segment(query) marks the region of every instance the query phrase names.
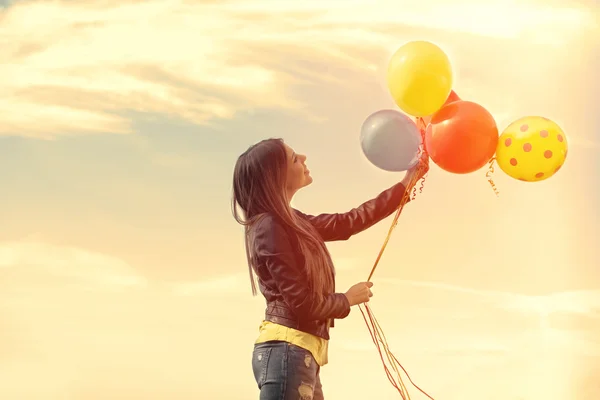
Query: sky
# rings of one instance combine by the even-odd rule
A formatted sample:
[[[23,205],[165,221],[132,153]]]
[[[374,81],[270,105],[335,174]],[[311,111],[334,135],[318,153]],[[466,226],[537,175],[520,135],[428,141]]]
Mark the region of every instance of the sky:
[[[564,168],[550,179],[535,183],[515,181],[497,168],[493,177],[500,193],[496,198],[485,177],[486,169],[458,176],[432,166],[423,191],[405,210],[374,276],[372,307],[394,352],[416,383],[437,400],[600,399],[600,269],[599,238],[600,122],[595,101],[600,88],[600,5],[596,0],[374,1],[358,0],[252,1],[20,0],[0,2],[0,398],[13,400],[186,399],[243,400],[259,397],[250,364],[252,347],[264,314],[264,298],[251,296],[241,230],[230,214],[232,171],[237,156],[257,140],[278,136],[306,156],[315,182],[296,196],[293,205],[308,213],[348,211],[402,179],[403,174],[380,171],[365,159],[359,145],[360,126],[369,114],[381,109],[397,109],[386,87],[385,72],[391,54],[409,40],[429,40],[439,45],[451,58],[457,95],[485,106],[494,116],[501,130],[520,117],[539,114],[555,121],[565,130],[570,148]],[[331,331],[330,362],[321,372],[327,400],[354,398],[399,399],[399,395],[387,380],[359,310],[355,309]],[[347,241],[329,244],[336,266],[339,291],[367,278],[392,218]],[[425,398],[409,388],[412,399]]]

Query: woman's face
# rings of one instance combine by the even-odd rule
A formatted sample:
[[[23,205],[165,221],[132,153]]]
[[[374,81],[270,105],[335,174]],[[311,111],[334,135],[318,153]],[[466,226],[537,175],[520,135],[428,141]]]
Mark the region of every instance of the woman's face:
[[[293,149],[286,144],[285,145],[287,156],[287,185],[286,189],[288,193],[288,197],[290,198],[300,189],[312,183],[313,179],[310,175],[310,173],[305,164],[306,156],[300,154],[296,154]]]

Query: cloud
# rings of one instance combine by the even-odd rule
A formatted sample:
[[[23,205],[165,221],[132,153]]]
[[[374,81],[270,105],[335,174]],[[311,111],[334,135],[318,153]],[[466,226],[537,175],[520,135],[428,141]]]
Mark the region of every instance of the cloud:
[[[442,369],[439,363],[450,363],[464,370],[450,380],[456,382],[458,375],[463,383],[473,374],[483,373],[480,368],[493,369],[498,371],[519,368],[540,368],[540,363],[531,361],[543,359],[551,365],[566,365],[576,358],[600,357],[600,308],[600,291],[575,291],[536,296],[505,292],[480,290],[433,282],[412,281],[378,278],[376,300],[370,304],[384,332],[391,351],[416,375],[426,376],[435,368]],[[375,345],[370,339],[362,318],[359,314],[350,321],[343,320],[339,325],[353,325],[353,335],[346,334],[335,340],[335,351],[343,352],[377,353]],[[455,388],[456,393],[463,392],[465,388]],[[390,301],[397,303],[397,307],[390,307]],[[443,380],[436,379],[435,383],[441,385]],[[349,327],[343,326],[344,331],[350,331]]]
[[[481,309],[503,311],[536,317],[573,318],[598,318],[600,323],[600,290],[588,290],[557,292],[541,295],[529,295],[509,292],[475,289],[437,282],[418,281],[388,278],[378,278],[377,283],[377,290],[386,293],[378,293],[378,298],[384,296],[385,301],[390,293],[397,297],[419,295],[419,301],[412,309],[421,315],[423,311],[430,310],[437,315],[436,307],[448,307],[450,299],[454,304],[477,304],[477,309],[466,309],[462,315],[460,309],[455,310],[448,316],[452,319],[470,319]],[[234,273],[236,274],[218,275],[195,281],[177,282],[168,285],[172,293],[181,296],[201,296],[230,295],[251,293],[248,273]],[[354,270],[357,265],[357,259],[333,257],[338,271]],[[379,289],[385,285],[395,287],[396,291],[390,292],[386,288]]]
[[[495,307],[507,310],[512,310],[543,315],[547,315],[552,312],[588,313],[597,311],[600,306],[600,290],[589,290],[558,292],[542,295],[528,295],[501,291],[481,290],[437,282],[417,281],[388,278],[381,278],[377,281],[402,287],[411,287],[462,294],[477,298]]]
[[[389,334],[388,343],[391,350],[401,348],[402,353],[406,355],[406,351],[416,352],[422,355],[428,355],[461,356],[477,354],[480,355],[497,356],[512,351],[510,344],[496,338],[481,338],[473,335],[455,336],[447,336],[444,341],[440,341],[432,340],[427,343],[427,347],[423,347],[423,340],[419,340],[411,335],[401,334],[390,335],[391,332],[384,329],[387,337]],[[371,340],[365,339],[338,339],[335,346],[347,351],[366,351],[371,352],[376,349],[375,345]],[[399,338],[402,342],[395,342]]]
[[[207,296],[211,297],[218,296],[233,296],[238,295],[251,296],[251,287],[249,274],[246,272],[213,276],[199,280],[173,283],[168,285],[171,291],[178,296],[183,296],[202,297]],[[345,258],[332,256],[337,271],[346,271],[354,269],[357,265],[357,260],[352,258]],[[244,264],[243,268],[248,269]],[[261,296],[259,292],[258,296]]]
[[[23,241],[0,244],[0,398],[19,398],[30,399],[67,398],[93,400],[111,398],[177,399],[208,398],[219,399],[238,398],[239,393],[251,393],[257,389],[247,365],[223,356],[223,347],[210,344],[225,343],[230,354],[249,354],[264,307],[262,299],[251,300],[246,273],[217,276],[197,282],[139,286],[140,290],[111,290],[138,276],[123,260],[81,249],[44,243],[42,237]],[[386,281],[380,277],[377,285],[394,285],[398,290],[384,290],[392,297],[399,298],[410,289],[446,293],[447,302],[463,293],[476,312],[480,310],[513,330],[507,334],[492,325],[487,336],[466,326],[454,331],[441,321],[450,308],[439,305],[433,327],[427,326],[428,318],[407,320],[392,306],[388,315],[379,316],[394,352],[405,365],[417,383],[433,393],[448,393],[450,399],[471,389],[470,380],[479,381],[478,390],[487,391],[497,381],[505,382],[514,375],[526,381],[529,365],[539,369],[549,363],[568,360],[593,355],[596,350],[568,332],[554,331],[544,341],[529,332],[530,325],[517,324],[507,316],[523,312],[517,307],[504,311],[495,309],[494,293],[432,283]],[[327,370],[332,397],[346,398],[348,376],[359,376],[371,380],[387,385],[375,350],[363,325],[353,331],[347,325],[364,323],[355,309],[353,316],[337,324],[331,350],[332,368]],[[579,309],[578,298],[594,299],[594,293],[573,294],[554,299]],[[80,290],[69,282],[85,282],[98,290]],[[358,361],[367,371],[348,369],[342,366]],[[419,309],[420,298],[402,309]],[[495,393],[505,393],[508,385],[502,384]],[[241,377],[233,385],[229,378],[232,374]],[[225,369],[231,374],[214,374]],[[522,391],[524,381],[515,384]],[[244,297],[231,296],[243,292]]]
[[[247,301],[220,299],[217,308],[204,298],[198,300],[174,295],[167,284],[149,284],[125,262],[111,256],[73,247],[53,245],[31,239],[27,241],[0,243],[0,398],[41,400],[56,398],[88,399],[125,398],[161,399],[224,398],[222,390],[228,383],[225,375],[221,378],[212,374],[216,370],[227,370],[243,377],[247,367],[222,356],[221,346],[207,346],[207,343],[230,342],[227,349],[242,353],[255,338],[259,312]],[[252,380],[242,378],[231,393],[252,391]],[[217,290],[227,286],[226,278],[224,284],[213,288]]]
[[[15,5],[5,15],[0,26],[3,48],[9,56],[4,61],[0,75],[4,77],[2,85],[11,89],[12,96],[5,98],[5,114],[2,119],[4,133],[20,132],[43,137],[64,132],[102,132],[131,133],[131,123],[118,113],[132,111],[172,115],[200,124],[212,117],[231,117],[234,111],[224,99],[231,98],[234,103],[252,100],[255,106],[284,106],[290,102],[277,93],[272,73],[256,65],[227,65],[227,32],[235,32],[235,21],[229,21],[209,5],[188,5],[177,2],[151,1],[91,9],[84,3],[29,2]],[[19,39],[25,31],[30,32],[28,42]],[[45,21],[35,29],[35,21]]]
[[[263,0],[255,2],[229,1],[223,2],[157,1],[107,1],[58,2],[40,1],[18,2],[4,10],[0,23],[0,84],[4,93],[0,99],[0,135],[20,135],[49,138],[67,134],[132,133],[133,127],[129,115],[133,112],[158,114],[200,125],[234,117],[236,113],[261,109],[275,109],[318,120],[324,118],[296,91],[304,86],[338,82],[342,86],[352,70],[364,77],[382,74],[380,66],[383,54],[398,46],[398,34],[413,32],[444,32],[533,42],[552,33],[552,44],[565,42],[594,22],[584,6],[557,7],[501,1],[483,4],[476,2],[455,4],[402,2],[388,3],[323,1],[289,2]]]
[[[585,353],[587,345],[589,351],[600,351],[600,343],[597,338],[600,333],[600,290],[585,290],[549,293],[545,295],[529,295],[508,292],[472,289],[443,283],[383,278],[378,278],[377,302],[374,306],[376,313],[380,306],[378,302],[388,303],[392,299],[399,304],[399,309],[376,314],[383,321],[387,320],[384,329],[395,331],[402,331],[402,341],[420,341],[426,336],[435,348],[439,344],[443,350],[463,351],[498,351],[507,346],[512,347],[538,340],[541,334],[546,334],[559,346],[576,347]],[[503,337],[502,342],[482,343],[470,341],[455,343],[444,339],[443,344],[439,342],[438,330],[455,333],[458,339],[467,332],[480,335],[484,338],[499,335]],[[411,304],[410,307],[400,307],[404,304]],[[421,332],[425,329],[429,332],[425,335]]]
[[[132,267],[122,260],[103,254],[97,253],[74,247],[61,246],[30,240],[29,241],[7,242],[0,243],[0,274],[5,276],[0,286],[19,290],[20,285],[14,284],[15,280],[25,287],[35,286],[44,288],[53,287],[47,283],[52,282],[93,289],[99,287],[113,289],[142,287],[146,285],[146,280],[134,271]]]
[[[219,276],[198,281],[178,283],[172,285],[172,289],[174,294],[182,296],[206,296],[213,297],[216,295],[225,295],[240,294],[244,292],[249,295],[251,294],[249,275],[247,274],[231,274],[223,276]]]

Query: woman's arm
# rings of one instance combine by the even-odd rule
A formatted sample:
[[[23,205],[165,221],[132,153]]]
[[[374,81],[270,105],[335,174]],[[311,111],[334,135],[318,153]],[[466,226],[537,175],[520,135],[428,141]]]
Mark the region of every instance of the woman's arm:
[[[296,257],[287,232],[282,225],[274,217],[267,215],[260,220],[254,228],[254,243],[256,254],[261,264],[267,269],[284,300],[287,304],[300,318],[308,320],[343,319],[350,313],[350,305],[347,297],[342,293],[335,293],[325,296],[313,296],[309,288],[306,275],[303,271],[302,266],[297,264]]]
[[[389,216],[397,210],[406,191],[407,182],[402,181],[381,193],[376,197],[345,213],[324,214],[320,214],[316,216],[304,214],[296,210],[296,212],[309,221],[316,229],[324,241],[332,241],[347,240],[352,236],[363,231]]]
[[[330,241],[347,240],[352,236],[363,231],[377,223],[390,215],[399,208],[401,201],[405,194],[408,196],[411,194],[406,192],[411,190],[419,179],[425,176],[429,169],[429,158],[427,152],[423,152],[417,164],[408,170],[402,181],[381,193],[375,198],[346,213],[336,214],[322,214],[315,216],[304,214],[296,210],[299,215],[307,219],[316,229],[322,237],[324,241]],[[407,197],[407,202],[409,202],[411,197]]]

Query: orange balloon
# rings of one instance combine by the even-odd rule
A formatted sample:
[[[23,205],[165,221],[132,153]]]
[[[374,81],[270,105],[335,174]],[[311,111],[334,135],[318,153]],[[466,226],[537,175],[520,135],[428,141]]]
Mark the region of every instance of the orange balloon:
[[[454,90],[452,90],[450,94],[442,107],[442,108],[447,105],[453,102],[461,100]],[[430,116],[426,116],[422,117],[424,121],[425,125],[427,125],[431,122],[432,115],[428,115]]]
[[[499,138],[497,125],[492,115],[482,106],[474,102],[458,100],[447,105],[434,114],[427,128],[425,138],[425,145],[431,159],[441,168],[452,173],[463,174],[476,171],[482,167],[494,156]]]

